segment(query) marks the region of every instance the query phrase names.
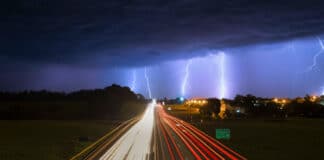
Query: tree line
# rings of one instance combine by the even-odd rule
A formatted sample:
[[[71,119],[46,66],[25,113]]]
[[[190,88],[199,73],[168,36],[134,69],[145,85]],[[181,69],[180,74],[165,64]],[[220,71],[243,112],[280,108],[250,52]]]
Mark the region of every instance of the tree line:
[[[237,95],[231,102],[232,105],[242,107],[245,111],[245,115],[252,117],[270,117],[277,118],[298,117],[308,117],[313,118],[324,117],[324,96],[311,96],[307,95],[304,97],[299,97],[291,99],[289,98],[269,98],[257,97],[249,94],[244,96],[242,95]]]
[[[115,84],[102,89],[82,90],[69,93],[59,92],[53,92],[44,90],[40,91],[9,92],[0,92],[0,119],[7,119],[11,120],[20,119],[115,119],[128,118],[139,114],[144,111],[146,101],[142,95],[134,93],[128,87],[124,87]]]

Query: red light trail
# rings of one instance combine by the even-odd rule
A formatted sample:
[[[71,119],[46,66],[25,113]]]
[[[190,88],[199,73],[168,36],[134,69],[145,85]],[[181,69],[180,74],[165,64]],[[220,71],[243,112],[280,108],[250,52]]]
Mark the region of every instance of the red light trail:
[[[190,156],[195,159],[207,159],[222,160],[226,159],[237,160],[245,160],[246,158],[242,156],[228,147],[224,145],[220,142],[207,135],[201,131],[190,124],[183,121],[177,118],[167,114],[162,107],[156,107],[156,123],[159,125],[156,125],[161,132],[169,153],[170,159],[191,159]],[[186,148],[191,155],[181,154],[185,152],[179,152],[182,151]],[[181,143],[175,143],[180,141],[185,145],[181,145]]]

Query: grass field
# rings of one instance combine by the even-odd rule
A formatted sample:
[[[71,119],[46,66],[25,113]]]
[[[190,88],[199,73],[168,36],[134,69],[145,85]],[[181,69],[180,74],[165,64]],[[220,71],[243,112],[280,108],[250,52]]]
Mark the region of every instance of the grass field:
[[[36,121],[29,120],[27,121],[0,121],[0,126],[1,130],[0,135],[0,160],[20,160],[22,159],[27,160],[62,160],[70,158],[84,147],[97,139],[112,129],[114,123],[107,121],[46,121],[42,120]]]
[[[227,128],[231,130],[231,140],[220,140],[225,144],[237,151],[249,159],[256,160],[282,160],[293,159],[297,160],[314,159],[321,159],[324,147],[324,119],[300,119],[294,118],[283,121],[274,121],[258,119],[250,120],[216,120],[204,121],[203,123],[199,123],[200,119],[198,114],[193,116],[193,124],[211,136],[215,138],[216,128]],[[187,112],[171,111],[169,113],[185,120],[188,120]]]

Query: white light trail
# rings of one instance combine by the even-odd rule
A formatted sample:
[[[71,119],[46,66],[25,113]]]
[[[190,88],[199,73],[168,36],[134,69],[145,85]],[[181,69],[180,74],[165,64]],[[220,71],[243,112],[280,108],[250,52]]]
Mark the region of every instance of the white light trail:
[[[151,152],[151,143],[153,130],[154,120],[154,109],[155,105],[152,101],[148,106],[141,120],[139,121],[133,126],[116,142],[114,144],[100,159],[101,160],[144,160],[148,159],[149,156]]]
[[[150,86],[149,79],[147,73],[147,68],[145,67],[144,71],[146,82],[148,92],[150,100],[151,99],[152,99],[151,89]]]
[[[192,60],[189,60],[186,65],[185,71],[185,75],[182,83],[181,89],[181,93],[183,97],[187,96],[187,93],[186,92],[189,75],[190,74],[189,71],[190,66],[192,62]]]
[[[136,70],[133,70],[132,75],[132,79],[131,90],[134,91],[136,86]]]
[[[221,99],[225,98],[226,94],[226,88],[225,71],[225,66],[226,56],[224,52],[220,52],[218,53],[219,55],[218,54],[219,62],[219,70],[220,82],[219,86],[220,84],[219,91],[219,98]]]
[[[317,37],[319,44],[321,48],[320,51],[319,51],[314,55],[313,59],[313,63],[312,65],[308,67],[307,72],[309,72],[313,70],[314,70],[317,65],[317,61],[319,56],[323,53],[324,53],[324,45],[322,40],[318,37]]]

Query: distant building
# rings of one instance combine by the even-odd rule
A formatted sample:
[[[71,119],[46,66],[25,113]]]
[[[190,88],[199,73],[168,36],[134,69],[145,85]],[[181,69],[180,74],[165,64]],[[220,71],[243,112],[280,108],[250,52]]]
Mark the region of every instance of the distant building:
[[[222,119],[228,118],[227,115],[228,117],[227,113],[230,113],[232,115],[241,114],[245,114],[245,112],[246,112],[244,107],[237,106],[233,105],[231,105],[231,101],[225,100],[221,100],[220,112],[219,112],[218,116]]]

